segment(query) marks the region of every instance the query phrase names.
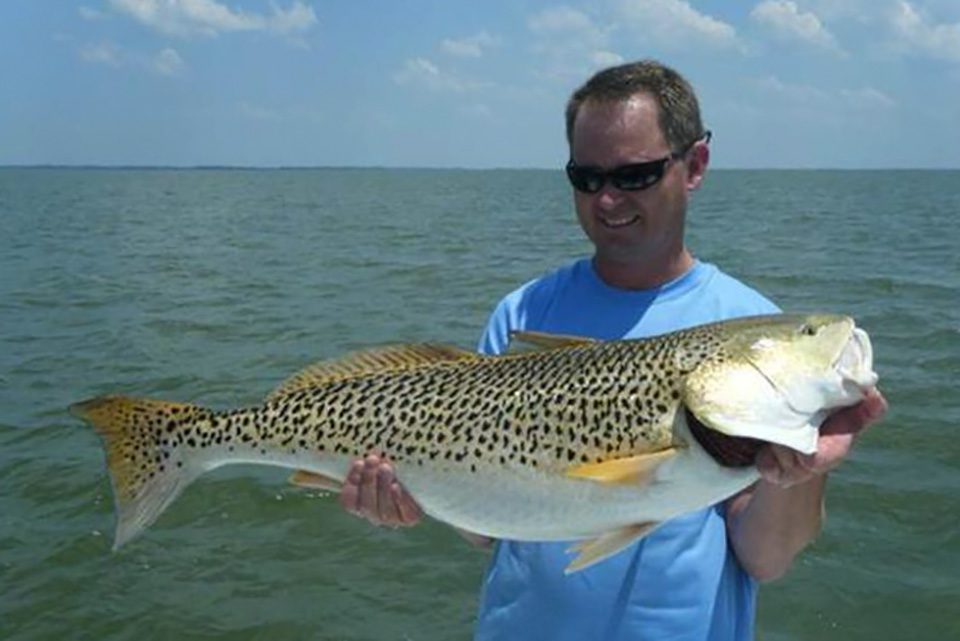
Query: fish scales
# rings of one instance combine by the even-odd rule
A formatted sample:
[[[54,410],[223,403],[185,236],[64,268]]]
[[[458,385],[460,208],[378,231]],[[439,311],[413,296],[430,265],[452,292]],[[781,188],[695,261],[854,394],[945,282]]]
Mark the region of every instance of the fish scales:
[[[608,343],[494,359],[434,364],[339,380],[326,385],[310,387],[254,408],[216,412],[176,407],[151,420],[166,427],[152,438],[149,424],[137,430],[133,448],[126,452],[137,471],[129,484],[128,497],[136,497],[142,487],[165,469],[169,460],[180,466],[178,449],[215,450],[218,455],[248,461],[269,455],[278,458],[327,453],[354,458],[376,450],[398,464],[423,465],[440,461],[446,468],[474,472],[483,465],[539,468],[558,473],[573,463],[595,462],[613,456],[663,449],[671,444],[671,410],[676,410],[680,378],[672,378],[673,401],[658,389],[669,380],[664,375],[668,351],[656,349],[655,343]],[[133,412],[146,415],[146,408],[134,406]],[[440,393],[451,388],[459,392],[453,395]]]
[[[798,417],[775,384],[781,378],[791,385],[790,366],[822,343],[831,349],[817,354],[824,374],[812,374],[810,389],[820,394],[825,376],[833,383],[841,353],[856,367],[859,387],[874,379],[867,336],[843,317],[768,317],[707,325],[647,340],[596,342],[585,339],[538,338],[561,346],[529,353],[486,358],[442,346],[421,345],[373,350],[312,368],[294,376],[260,406],[224,412],[153,400],[105,397],[76,405],[74,411],[94,424],[104,438],[119,513],[117,546],[151,523],[188,483],[205,471],[229,463],[261,463],[305,470],[338,482],[344,479],[352,460],[374,451],[385,455],[427,513],[459,527],[494,536],[540,540],[593,537],[640,523],[653,523],[727,496],[755,478],[755,471],[725,469],[698,446],[686,423],[684,406],[713,429],[750,437],[765,426],[746,423],[737,403],[745,405],[748,417],[755,414],[750,395],[734,390],[711,395],[714,386],[723,386],[724,374],[752,377],[750,385],[769,385],[764,402],[771,415],[799,420],[805,430],[822,417],[818,407]],[[750,360],[755,350],[767,350],[770,343],[794,359],[774,359],[769,374]],[[841,384],[825,404],[851,404],[858,397]],[[724,395],[732,396],[732,428],[726,422]],[[704,399],[691,398],[690,389],[706,390]],[[811,326],[816,330],[806,344],[800,339]]]

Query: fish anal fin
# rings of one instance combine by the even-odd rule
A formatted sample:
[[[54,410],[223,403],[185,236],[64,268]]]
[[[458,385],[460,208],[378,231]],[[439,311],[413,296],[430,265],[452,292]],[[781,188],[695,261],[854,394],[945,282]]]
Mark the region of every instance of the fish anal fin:
[[[287,480],[292,484],[302,488],[315,489],[339,493],[342,487],[342,483],[334,478],[324,475],[304,470],[296,470]]]
[[[585,479],[607,484],[634,485],[644,485],[651,482],[656,471],[661,465],[674,458],[679,452],[678,448],[672,447],[659,451],[627,457],[612,459],[596,463],[580,464],[565,471],[568,477]]]
[[[521,344],[532,350],[545,350],[586,345],[597,343],[597,339],[586,337],[531,331],[512,331],[510,335],[510,341],[509,350],[516,351],[517,345]]]
[[[636,541],[642,538],[658,526],[659,522],[652,521],[628,526],[607,533],[595,538],[583,541],[571,547],[568,551],[578,553],[575,559],[565,568],[564,573],[569,574],[582,570],[603,560],[617,553]]]
[[[408,368],[443,362],[483,358],[477,353],[453,346],[440,344],[423,343],[391,345],[352,352],[338,358],[317,362],[298,372],[286,380],[267,397],[268,402],[306,388],[330,383],[334,381],[392,370]]]

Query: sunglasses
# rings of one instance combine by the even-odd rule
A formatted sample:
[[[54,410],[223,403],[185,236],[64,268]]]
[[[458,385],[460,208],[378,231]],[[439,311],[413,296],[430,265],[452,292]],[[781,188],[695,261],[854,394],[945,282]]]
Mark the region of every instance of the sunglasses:
[[[565,170],[570,183],[578,191],[589,194],[597,194],[608,181],[616,188],[623,191],[640,191],[651,187],[661,180],[669,163],[684,156],[699,141],[709,142],[712,136],[711,131],[706,131],[704,136],[693,141],[682,150],[657,160],[623,165],[609,170],[604,170],[598,167],[577,165],[572,158],[567,163]]]

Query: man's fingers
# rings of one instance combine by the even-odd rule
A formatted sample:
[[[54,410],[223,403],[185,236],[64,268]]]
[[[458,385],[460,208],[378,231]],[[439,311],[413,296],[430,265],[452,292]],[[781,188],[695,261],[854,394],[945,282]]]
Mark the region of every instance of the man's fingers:
[[[888,405],[881,393],[875,388],[871,388],[866,394],[863,400],[856,405],[836,411],[825,421],[820,430],[820,436],[840,434],[857,434],[871,424],[879,420],[886,412]]]
[[[790,451],[790,466],[781,479],[781,487],[788,488],[810,480],[814,476],[816,472],[804,464],[804,455],[798,452]]]
[[[360,514],[375,523],[379,510],[378,475],[380,462],[379,457],[372,455],[368,455],[363,461],[362,476],[359,492],[358,510]]]
[[[377,517],[382,524],[393,526],[398,525],[401,520],[400,512],[395,499],[391,492],[391,488],[396,482],[392,467],[386,463],[381,463],[378,469],[377,481],[378,509]]]
[[[771,444],[761,450],[758,454],[756,466],[759,472],[764,480],[785,488],[808,480],[813,474],[803,455],[787,447]]]
[[[756,463],[757,470],[765,481],[786,488],[806,481],[816,475],[822,475],[836,467],[849,454],[856,436],[872,423],[878,421],[887,411],[887,402],[879,391],[873,388],[866,392],[864,398],[859,404],[836,411],[828,417],[821,427],[816,453],[807,455],[779,445],[770,444],[761,449],[757,456]]]
[[[410,495],[395,481],[390,488],[392,497],[398,509],[400,517],[401,525],[410,526],[419,522],[422,517],[422,511]]]
[[[758,452],[755,463],[758,471],[763,479],[770,483],[779,484],[782,472],[776,457],[772,452],[773,446],[767,445]]]
[[[347,476],[344,481],[339,497],[339,501],[342,507],[347,511],[354,514],[359,514],[359,498],[360,486],[364,464],[362,459],[354,462],[351,466]]]
[[[339,498],[341,505],[348,511],[367,520],[374,525],[401,526],[411,526],[419,522],[424,515],[416,502],[397,480],[392,466],[385,458],[372,454],[353,463],[344,481]]]

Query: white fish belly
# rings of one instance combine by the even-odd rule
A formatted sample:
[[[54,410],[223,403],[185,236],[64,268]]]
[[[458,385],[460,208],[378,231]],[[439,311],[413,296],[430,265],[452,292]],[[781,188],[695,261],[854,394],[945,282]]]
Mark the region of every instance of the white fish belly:
[[[397,468],[398,479],[410,490],[427,514],[456,527],[495,538],[542,541],[590,538],[625,526],[649,522],[659,522],[717,503],[751,484],[758,478],[754,468],[725,468],[719,465],[692,440],[674,459],[660,467],[652,481],[642,485],[607,484],[589,480],[547,474],[530,469],[510,470],[500,468],[478,469],[476,473],[456,472],[427,468]]]
[[[651,481],[636,485],[603,483],[525,467],[479,466],[475,472],[461,468],[395,463],[397,478],[430,516],[458,528],[495,538],[535,541],[568,540],[590,538],[628,525],[662,521],[718,502],[746,487],[757,479],[755,468],[725,468],[716,463],[691,436],[684,421],[679,419],[675,425],[676,440],[685,444],[676,456],[659,467]],[[311,471],[341,481],[346,477],[354,457],[303,452],[295,455],[276,452],[265,455],[251,451],[248,456],[235,453],[209,462],[207,469],[228,463],[257,463]]]

